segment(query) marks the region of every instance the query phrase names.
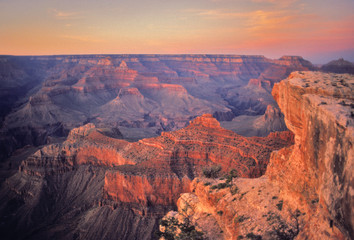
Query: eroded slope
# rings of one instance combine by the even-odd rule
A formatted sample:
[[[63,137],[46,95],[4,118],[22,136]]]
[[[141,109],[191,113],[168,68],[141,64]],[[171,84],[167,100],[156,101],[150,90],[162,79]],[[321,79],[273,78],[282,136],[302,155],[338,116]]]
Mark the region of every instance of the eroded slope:
[[[177,199],[181,193],[190,191],[190,182],[196,177],[201,175],[203,166],[219,164],[224,172],[231,168],[236,168],[239,175],[247,177],[259,177],[264,171],[272,151],[292,144],[293,136],[290,132],[274,133],[265,138],[256,137],[248,138],[240,136],[231,131],[221,128],[219,122],[210,115],[203,115],[190,122],[189,127],[173,132],[165,132],[159,137],[130,142],[107,136],[107,131],[89,124],[71,131],[66,141],[61,144],[52,144],[42,148],[22,162],[18,172],[3,183],[0,193],[1,231],[7,237],[32,239],[45,238],[65,239],[70,238],[95,239],[99,236],[109,239],[117,238],[124,239],[138,238],[143,239],[151,239],[157,226],[157,220],[169,210],[174,209]],[[108,223],[105,219],[113,221]]]
[[[353,130],[353,103],[354,76],[347,74],[329,74],[317,72],[294,72],[286,79],[275,85],[273,95],[285,116],[285,120],[288,127],[295,135],[295,145],[273,152],[265,175],[257,179],[238,179],[226,184],[226,180],[213,180],[202,178],[194,180],[193,185],[194,193],[184,194],[178,201],[179,212],[170,212],[166,217],[174,216],[182,221],[187,218],[210,239],[346,239],[350,239],[353,235],[354,218],[353,195],[353,141],[354,137]]]

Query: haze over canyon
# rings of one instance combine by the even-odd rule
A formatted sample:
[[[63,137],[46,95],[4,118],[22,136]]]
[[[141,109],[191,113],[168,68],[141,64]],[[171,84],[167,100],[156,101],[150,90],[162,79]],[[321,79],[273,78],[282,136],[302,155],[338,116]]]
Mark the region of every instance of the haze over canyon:
[[[298,56],[284,56],[278,59],[269,59],[260,55],[140,55],[129,55],[0,56],[0,235],[6,239],[158,239],[158,237],[188,239],[350,239],[354,233],[353,187],[354,64],[341,58],[319,67]]]

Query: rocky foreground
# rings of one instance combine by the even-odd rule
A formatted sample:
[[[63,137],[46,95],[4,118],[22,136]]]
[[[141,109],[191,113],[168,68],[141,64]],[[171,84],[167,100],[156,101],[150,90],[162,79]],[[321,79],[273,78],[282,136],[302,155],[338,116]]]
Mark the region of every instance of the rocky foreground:
[[[153,239],[158,226],[158,220],[168,211],[176,208],[176,203],[181,193],[190,192],[190,184],[194,178],[202,176],[203,167],[220,165],[220,172],[226,173],[231,168],[240,176],[254,178],[264,174],[272,151],[291,145],[294,139],[291,132],[273,133],[266,137],[244,137],[220,127],[220,123],[209,113],[191,121],[188,127],[172,132],[164,132],[158,137],[131,142],[112,137],[112,131],[96,127],[91,123],[72,130],[63,144],[52,144],[41,148],[22,162],[18,172],[4,182],[0,192],[0,233],[7,238],[28,239]],[[119,137],[119,133],[115,130],[115,135]]]
[[[327,74],[316,72],[294,72],[286,79],[275,85],[272,93],[285,117],[286,125],[295,135],[295,144],[272,153],[270,161],[265,175],[258,179],[232,178],[232,182],[225,184],[226,180],[219,179],[201,178],[196,179],[191,183],[192,193],[182,194],[178,201],[178,212],[170,212],[164,219],[174,218],[182,222],[187,220],[204,233],[204,238],[212,239],[351,239],[354,235],[354,163],[353,159],[354,121],[354,79],[353,75],[343,74]],[[168,232],[163,225],[162,231]]]

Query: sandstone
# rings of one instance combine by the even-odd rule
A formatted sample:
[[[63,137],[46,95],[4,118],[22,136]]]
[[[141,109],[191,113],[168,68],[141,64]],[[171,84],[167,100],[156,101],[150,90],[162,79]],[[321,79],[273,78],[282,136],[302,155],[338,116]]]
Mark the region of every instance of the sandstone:
[[[285,196],[290,196],[294,205],[298,204],[307,210],[309,214],[318,215],[320,219],[309,219],[307,232],[303,235],[318,236],[326,231],[334,231],[333,228],[338,228],[345,235],[349,236],[353,234],[354,219],[353,214],[353,198],[351,191],[353,180],[353,130],[354,122],[352,116],[353,92],[354,78],[350,75],[326,74],[316,72],[296,72],[274,87],[273,94],[285,116],[287,127],[295,133],[295,145],[291,148],[282,150],[273,154],[267,173],[271,180],[278,183],[282,188]],[[312,205],[316,201],[320,203],[316,206]],[[281,174],[278,169],[282,169]]]
[[[193,121],[190,121],[190,125],[200,125],[209,128],[220,128],[220,123],[210,114],[204,114],[203,116],[195,118]]]
[[[191,185],[192,193],[188,193],[182,194],[177,203],[178,208],[178,212],[169,212],[165,217],[173,217],[177,219],[182,219],[186,218],[195,225],[196,228],[201,230],[204,234],[204,239],[240,239],[244,238],[281,239],[291,239],[296,235],[297,228],[302,222],[303,216],[290,216],[296,211],[292,209],[283,209],[283,200],[280,196],[280,188],[269,181],[266,176],[254,179],[238,178],[231,181],[228,186],[221,188],[215,187],[226,182],[223,180],[215,180],[204,178],[199,178],[194,180]]]
[[[5,160],[13,151],[23,146],[21,138],[29,139],[25,143],[38,146],[44,144],[51,138],[65,137],[70,130],[90,122],[100,127],[116,128],[125,127],[124,132],[129,138],[154,137],[162,132],[180,129],[196,116],[209,113],[221,120],[231,121],[233,117],[241,115],[263,115],[268,105],[274,103],[270,93],[270,88],[292,70],[307,70],[312,67],[304,60],[298,57],[275,60],[268,59],[262,56],[222,55],[88,55],[80,56],[3,57],[0,66],[2,88],[0,96],[4,105],[3,123],[0,137],[9,145],[4,149],[2,158]],[[62,126],[63,130],[60,136],[51,128],[56,124]],[[124,96],[131,96],[136,93],[140,98],[120,100]],[[24,98],[11,113],[11,109],[20,97]],[[258,85],[246,85],[251,79],[256,79]],[[38,89],[24,96],[35,85]],[[270,132],[260,130],[264,137]],[[24,90],[14,92],[13,87]],[[34,142],[32,135],[41,137],[36,137]],[[160,121],[168,118],[168,122]],[[31,133],[24,129],[31,129]],[[41,133],[43,128],[46,134]],[[31,79],[30,83],[25,79]]]
[[[233,239],[252,238],[261,239],[345,239],[350,239],[353,234],[353,136],[353,117],[352,113],[354,79],[352,75],[327,74],[318,72],[294,72],[286,79],[274,86],[273,94],[285,116],[287,127],[295,133],[295,144],[273,152],[265,175],[259,178],[250,179],[242,178],[233,179],[228,185],[222,178],[215,180],[203,178],[196,179],[192,182],[191,193],[181,195],[178,201],[178,211],[172,215],[178,218],[187,218],[198,228],[203,230],[206,238],[211,239]],[[286,141],[294,136],[274,132]],[[278,114],[269,106],[268,115]],[[215,230],[210,232],[209,225]]]
[[[6,226],[12,231],[16,226],[20,226],[24,232],[33,233],[36,237],[51,235],[58,231],[63,235],[63,230],[55,230],[49,226],[46,231],[32,232],[45,224],[38,219],[27,223],[25,214],[45,216],[52,225],[72,222],[73,226],[66,230],[68,235],[77,234],[92,239],[97,235],[89,230],[92,228],[99,232],[107,226],[100,222],[98,227],[93,219],[113,218],[118,224],[116,228],[119,233],[108,229],[110,236],[126,237],[125,231],[131,231],[132,236],[144,236],[150,240],[157,219],[163,216],[168,210],[175,209],[180,193],[193,191],[190,187],[193,179],[202,175],[203,166],[221,165],[221,175],[234,168],[239,176],[256,177],[263,173],[272,151],[292,144],[293,139],[291,133],[284,132],[271,135],[265,138],[256,137],[248,138],[240,136],[228,130],[221,128],[216,119],[209,113],[191,121],[188,127],[172,132],[164,132],[158,137],[132,142],[110,137],[106,134],[108,130],[95,127],[92,123],[73,129],[65,142],[44,146],[22,162],[17,173],[7,180],[0,194],[2,201],[0,208],[3,215],[11,219]],[[205,223],[213,223],[212,229],[220,231],[214,236],[222,236],[221,229],[217,220],[203,212],[201,215]],[[21,207],[15,207],[8,213],[7,203],[15,198]],[[145,223],[150,227],[137,229],[133,226]],[[39,205],[42,213],[34,213]],[[123,219],[133,225],[127,226],[123,223]],[[9,217],[16,211],[16,219]],[[93,236],[85,235],[89,231]]]

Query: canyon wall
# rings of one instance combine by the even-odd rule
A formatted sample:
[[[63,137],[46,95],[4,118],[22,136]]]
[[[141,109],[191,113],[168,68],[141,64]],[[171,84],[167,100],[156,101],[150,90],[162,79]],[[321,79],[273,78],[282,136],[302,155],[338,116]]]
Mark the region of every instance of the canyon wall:
[[[178,201],[178,211],[168,213],[164,219],[174,217],[181,222],[186,221],[191,222],[196,228],[204,233],[204,237],[209,239],[350,239],[353,235],[354,220],[353,169],[353,151],[354,127],[353,112],[354,100],[353,96],[354,80],[353,75],[345,74],[329,74],[317,72],[293,72],[288,78],[275,85],[272,93],[285,117],[286,126],[295,134],[295,145],[272,152],[265,176],[255,179],[237,178],[228,183],[222,179],[197,178],[193,181],[191,187],[192,193],[183,194]]]
[[[232,119],[240,115],[255,116],[263,116],[268,106],[277,107],[270,93],[273,84],[284,78],[293,70],[311,70],[314,66],[300,57],[284,57],[277,60],[268,59],[262,56],[216,55],[89,55],[85,56],[2,57],[0,64],[1,77],[0,98],[12,101],[6,106],[0,131],[0,139],[1,147],[0,158],[3,162],[17,149],[27,145],[37,146],[62,140],[74,128],[90,122],[101,128],[118,128],[124,138],[134,140],[157,136],[162,132],[182,129],[194,117],[207,113],[212,114],[220,121],[225,121],[231,124],[230,129],[240,129],[232,124]],[[281,115],[273,115],[273,120],[258,119],[259,131],[239,131],[243,133],[248,132],[252,135],[267,136],[270,132],[285,129]],[[32,91],[17,94],[13,89],[26,89],[27,83]],[[7,83],[15,84],[10,90]],[[10,92],[14,98],[8,98]]]
[[[295,135],[295,145],[289,149],[285,149],[274,153],[271,163],[268,167],[267,174],[271,181],[278,183],[284,192],[284,196],[288,196],[312,214],[321,216],[324,224],[329,229],[337,227],[348,236],[353,236],[354,232],[354,197],[353,193],[354,183],[354,163],[353,159],[354,153],[353,147],[354,127],[353,113],[354,99],[354,80],[352,75],[326,74],[315,72],[294,72],[287,79],[274,86],[273,95],[285,116],[286,125]],[[316,237],[310,233],[316,234],[318,219],[311,219],[307,227],[308,237]]]
[[[272,133],[267,137],[244,137],[220,127],[220,123],[208,113],[191,121],[187,127],[173,132],[164,132],[158,137],[131,142],[107,136],[107,130],[95,127],[92,123],[73,129],[63,143],[50,144],[41,148],[21,162],[18,171],[3,182],[1,186],[0,197],[0,234],[6,238],[27,239],[49,238],[58,239],[95,239],[99,238],[114,239],[153,239],[160,218],[168,211],[176,208],[176,203],[181,193],[190,192],[190,184],[193,179],[202,175],[203,167],[220,165],[222,174],[234,168],[238,175],[246,177],[260,177],[265,171],[271,152],[293,144],[293,135],[289,132]]]

